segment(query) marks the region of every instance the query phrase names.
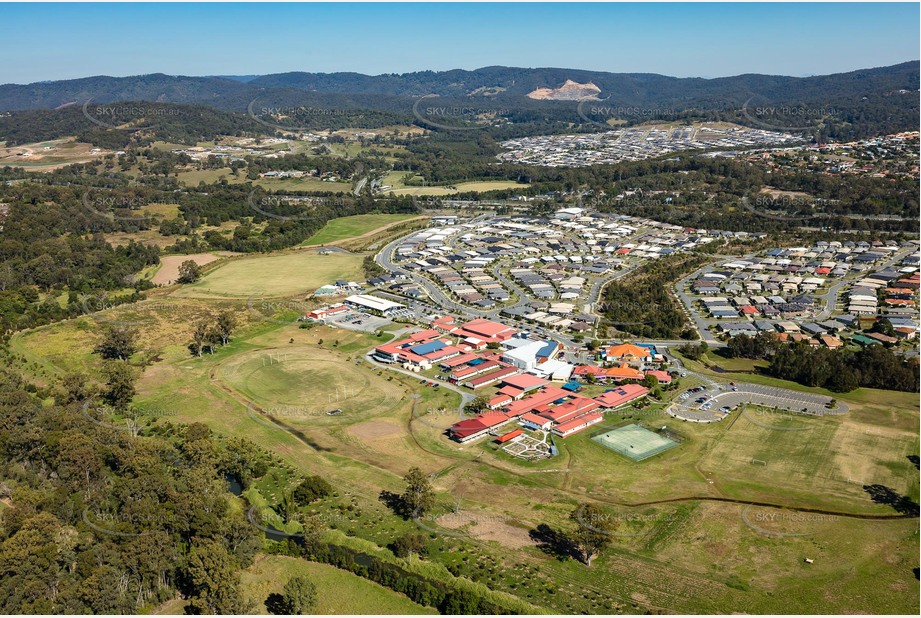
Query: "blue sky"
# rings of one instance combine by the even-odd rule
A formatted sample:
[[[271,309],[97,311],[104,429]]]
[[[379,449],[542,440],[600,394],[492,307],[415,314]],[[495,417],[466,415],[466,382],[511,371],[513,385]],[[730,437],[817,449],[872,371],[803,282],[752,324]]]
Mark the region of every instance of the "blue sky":
[[[351,71],[373,74],[422,70],[471,69],[490,65],[579,68],[617,72],[647,72],[683,77],[718,77],[752,72],[801,76],[839,72],[898,63],[919,58],[919,7],[918,3],[704,4],[425,4],[1,4],[0,83],[19,83],[100,75],[122,76],[158,72],[176,75],[263,74],[290,71]]]

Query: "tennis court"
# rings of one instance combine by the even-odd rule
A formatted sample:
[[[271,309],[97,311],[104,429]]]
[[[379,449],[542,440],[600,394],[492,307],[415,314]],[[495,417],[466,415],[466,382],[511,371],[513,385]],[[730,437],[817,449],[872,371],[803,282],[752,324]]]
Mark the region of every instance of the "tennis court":
[[[641,461],[665,451],[679,444],[679,443],[664,436],[635,424],[631,424],[607,432],[591,438],[602,445],[635,461]]]

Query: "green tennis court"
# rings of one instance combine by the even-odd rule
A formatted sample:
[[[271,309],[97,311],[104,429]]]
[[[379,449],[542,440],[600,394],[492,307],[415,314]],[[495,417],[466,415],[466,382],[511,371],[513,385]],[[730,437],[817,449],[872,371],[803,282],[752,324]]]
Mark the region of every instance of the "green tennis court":
[[[630,424],[591,438],[596,442],[635,461],[641,461],[665,451],[679,444],[675,441],[635,424]]]

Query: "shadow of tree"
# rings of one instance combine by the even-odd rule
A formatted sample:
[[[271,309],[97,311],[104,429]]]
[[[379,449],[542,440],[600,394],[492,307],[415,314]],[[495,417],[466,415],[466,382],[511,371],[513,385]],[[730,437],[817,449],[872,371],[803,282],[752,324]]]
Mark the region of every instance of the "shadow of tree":
[[[890,505],[897,512],[914,517],[917,517],[921,511],[921,507],[909,497],[900,495],[889,487],[878,484],[866,485],[863,488],[870,496],[874,503]]]
[[[409,514],[407,512],[407,506],[400,495],[386,490],[382,490],[379,495],[379,500],[395,514],[407,519],[409,518]]]
[[[285,615],[289,613],[284,602],[284,598],[281,594],[275,593],[269,594],[264,603],[267,610],[270,614],[281,615]]]
[[[921,457],[920,459],[918,455],[908,455],[907,458],[913,465],[915,465],[916,469],[921,469]]]
[[[575,545],[571,539],[562,532],[555,530],[546,524],[540,524],[534,529],[529,531],[530,539],[535,542],[540,550],[560,560],[565,560],[569,558],[579,560],[579,553]]]

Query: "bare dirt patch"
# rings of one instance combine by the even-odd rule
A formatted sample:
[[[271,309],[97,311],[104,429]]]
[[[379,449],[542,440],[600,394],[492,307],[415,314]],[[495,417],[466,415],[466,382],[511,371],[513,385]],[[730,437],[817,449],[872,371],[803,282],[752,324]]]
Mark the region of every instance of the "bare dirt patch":
[[[220,259],[220,255],[208,253],[204,254],[200,254],[169,256],[161,258],[161,267],[153,277],[152,282],[157,285],[167,285],[172,283],[179,277],[179,267],[181,263],[187,260],[192,260],[201,266]]]
[[[761,194],[766,194],[775,199],[787,198],[792,199],[810,199],[813,197],[806,192],[782,190],[767,186],[761,190]]]
[[[372,440],[390,438],[401,435],[403,432],[401,428],[393,423],[385,420],[373,420],[348,427],[349,432],[360,439],[367,440]]]
[[[549,87],[538,88],[526,95],[529,98],[539,100],[557,100],[572,101],[585,99],[590,100],[597,100],[601,90],[598,86],[590,82],[583,84],[570,80],[566,80],[563,85],[557,88],[547,88]]]
[[[462,528],[473,537],[483,540],[495,541],[504,546],[515,549],[534,545],[527,529],[510,525],[504,517],[481,513],[466,511],[460,511],[455,513],[449,513],[440,517],[436,520],[439,525],[445,528],[455,530]]]

